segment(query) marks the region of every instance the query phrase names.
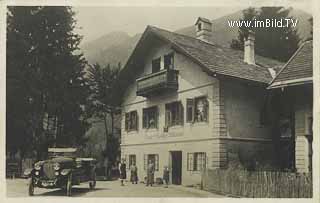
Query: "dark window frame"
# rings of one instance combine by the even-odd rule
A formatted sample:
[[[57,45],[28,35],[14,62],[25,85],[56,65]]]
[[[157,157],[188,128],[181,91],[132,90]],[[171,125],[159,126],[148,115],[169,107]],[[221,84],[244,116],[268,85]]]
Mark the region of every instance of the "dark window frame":
[[[158,106],[151,106],[153,107],[143,108],[143,127],[141,128],[146,129],[156,129],[158,128],[159,116],[159,111]],[[154,109],[154,113],[153,114],[155,118],[154,119],[154,126],[152,127],[150,127],[150,123],[152,118],[152,113],[151,113]]]
[[[174,69],[174,52],[170,52],[172,53],[169,53],[165,55],[164,56],[164,69]]]
[[[159,154],[144,154],[144,169],[146,172],[148,165],[150,159],[155,161],[154,162],[155,171],[159,171]],[[151,157],[154,157],[154,159],[151,159]]]
[[[134,163],[138,163],[136,161],[136,154],[129,154],[128,158],[129,160],[128,164],[130,169],[131,165],[132,167],[133,161],[134,159]]]
[[[183,126],[184,122],[184,109],[183,105],[181,101],[175,101],[173,102],[172,102],[165,104],[165,125],[166,127],[179,126]]]
[[[209,104],[208,97],[206,96],[199,96],[201,97],[189,98],[186,101],[186,122],[189,123],[210,122],[209,121]],[[197,105],[200,100],[204,100],[204,113],[203,118],[202,120],[198,120],[197,116],[199,113],[197,109]]]
[[[132,111],[125,113],[125,129],[127,132],[134,131],[138,131],[138,123],[139,125],[138,120],[138,114],[137,110],[133,110],[135,111]]]
[[[155,73],[160,71],[161,69],[161,57],[159,57],[152,60],[152,73]]]
[[[206,169],[207,165],[207,157],[206,152],[193,152],[191,153],[187,153],[187,171],[201,171],[205,169]]]

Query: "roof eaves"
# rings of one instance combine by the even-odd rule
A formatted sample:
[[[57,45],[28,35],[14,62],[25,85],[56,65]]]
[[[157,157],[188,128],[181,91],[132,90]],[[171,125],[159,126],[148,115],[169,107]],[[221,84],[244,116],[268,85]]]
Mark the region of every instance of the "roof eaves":
[[[290,58],[288,61],[277,74],[271,81],[269,84],[271,86],[272,84],[278,77],[283,71],[290,63],[300,51],[305,45],[306,44],[312,41],[307,41],[303,43]]]
[[[268,89],[272,89],[281,88],[289,86],[294,86],[299,85],[308,84],[313,82],[313,78],[311,77],[308,77],[304,78],[297,79],[282,81],[276,82],[271,85],[268,87],[266,88]]]

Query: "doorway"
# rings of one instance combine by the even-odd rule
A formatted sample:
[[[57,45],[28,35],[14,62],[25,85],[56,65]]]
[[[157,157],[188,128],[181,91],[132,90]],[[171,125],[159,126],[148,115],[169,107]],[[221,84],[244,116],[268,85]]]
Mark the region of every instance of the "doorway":
[[[182,174],[182,151],[171,151],[171,157],[172,175],[172,184],[180,185],[181,184]]]

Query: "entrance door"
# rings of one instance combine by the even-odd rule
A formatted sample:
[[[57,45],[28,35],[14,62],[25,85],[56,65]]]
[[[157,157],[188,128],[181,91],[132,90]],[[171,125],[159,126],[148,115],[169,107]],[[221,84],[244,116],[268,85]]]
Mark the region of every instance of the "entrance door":
[[[172,177],[172,184],[180,185],[181,184],[182,172],[182,151],[173,151],[172,150],[171,155]]]

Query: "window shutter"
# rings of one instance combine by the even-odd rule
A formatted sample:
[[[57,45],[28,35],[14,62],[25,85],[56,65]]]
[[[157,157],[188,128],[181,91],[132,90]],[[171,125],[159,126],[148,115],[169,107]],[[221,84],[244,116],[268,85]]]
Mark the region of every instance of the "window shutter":
[[[134,120],[132,121],[134,124],[134,130],[138,130],[138,116],[137,111],[134,111]]]
[[[193,153],[188,153],[187,156],[187,169],[188,171],[192,171],[193,169]]]
[[[125,130],[128,131],[128,124],[129,114],[127,113],[125,113]]]
[[[144,108],[143,110],[143,128],[148,128],[147,122],[148,122],[147,116],[147,112]]]
[[[147,170],[147,166],[148,160],[147,161],[148,155],[146,154],[144,154],[144,170]]]
[[[155,156],[155,170],[158,171],[159,171],[159,156],[157,153]]]
[[[128,155],[125,155],[125,159],[126,169],[129,169],[129,162]]]
[[[183,105],[180,101],[178,107],[179,107],[178,111],[179,117],[179,124],[182,125],[184,124],[184,110]]]
[[[165,121],[165,126],[168,127],[171,125],[171,112],[168,110],[166,110]]]
[[[194,103],[194,99],[187,99],[187,117],[186,122],[193,122],[194,120],[194,109],[195,105]]]
[[[155,108],[155,125],[157,129],[158,127],[159,113],[159,109],[157,105]]]
[[[209,108],[209,104],[207,98],[205,98],[204,101],[205,106],[204,111],[204,120],[207,121],[208,121],[208,116]]]

